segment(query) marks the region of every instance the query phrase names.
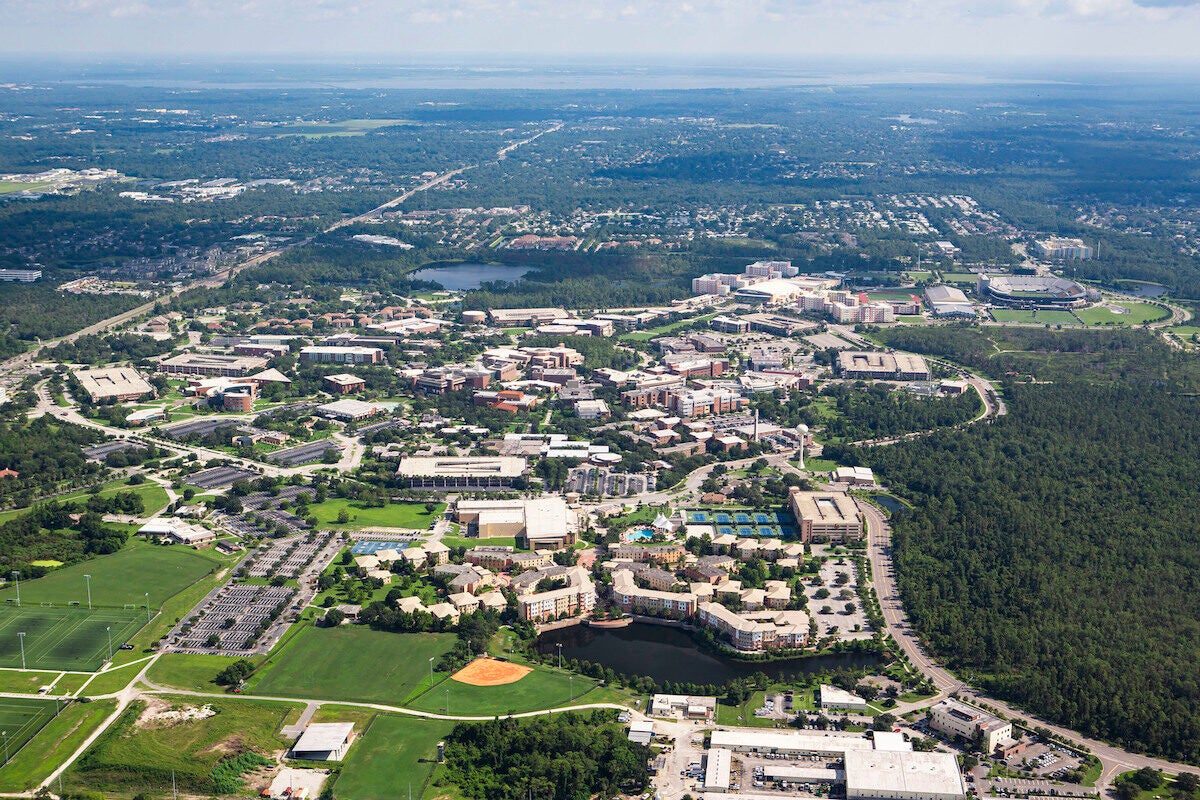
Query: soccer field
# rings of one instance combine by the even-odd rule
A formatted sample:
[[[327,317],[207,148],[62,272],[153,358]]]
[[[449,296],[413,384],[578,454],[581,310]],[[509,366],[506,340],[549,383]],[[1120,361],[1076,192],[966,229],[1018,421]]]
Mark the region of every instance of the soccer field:
[[[146,623],[145,609],[89,609],[77,607],[9,606],[0,607],[0,667],[17,668],[22,667],[20,632],[25,633],[24,642],[25,667],[31,669],[98,670],[108,658],[111,632],[111,647],[114,652]]]
[[[56,716],[58,704],[54,700],[36,699],[18,699],[0,698],[0,730],[4,731],[8,752],[10,758],[52,719]]]

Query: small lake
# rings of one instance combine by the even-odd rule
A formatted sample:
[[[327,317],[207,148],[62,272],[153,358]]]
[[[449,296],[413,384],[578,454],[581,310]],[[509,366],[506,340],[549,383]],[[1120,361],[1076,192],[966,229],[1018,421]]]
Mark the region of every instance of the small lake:
[[[1117,282],[1117,289],[1123,293],[1137,297],[1146,298],[1159,298],[1166,294],[1168,288],[1159,284],[1145,282],[1129,281]]]
[[[902,508],[903,504],[893,496],[886,494],[875,494],[870,497],[891,514],[894,514]]]
[[[474,263],[461,263],[452,265],[424,267],[408,274],[412,279],[436,282],[447,290],[460,291],[479,289],[483,283],[495,281],[518,281],[526,274],[531,271],[533,267]]]
[[[731,680],[761,672],[775,678],[809,674],[837,668],[871,667],[880,662],[875,653],[842,653],[787,660],[763,662],[740,661],[700,649],[687,631],[672,627],[635,623],[624,628],[604,629],[581,625],[548,632],[537,638],[538,652],[553,656],[557,654],[556,644],[562,643],[562,658],[585,660],[602,665],[622,674],[649,677],[659,682],[685,682],[719,685]]]

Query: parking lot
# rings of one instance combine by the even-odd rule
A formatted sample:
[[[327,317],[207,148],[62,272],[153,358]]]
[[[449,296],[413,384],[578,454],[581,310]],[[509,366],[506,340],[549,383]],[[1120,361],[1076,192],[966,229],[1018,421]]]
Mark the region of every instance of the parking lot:
[[[283,622],[289,604],[297,593],[296,588],[234,584],[230,583],[213,591],[169,634],[167,650],[181,653],[239,655],[273,644],[287,624]],[[209,644],[214,636],[219,640],[215,646]],[[278,635],[268,636],[275,631]]]
[[[262,546],[251,554],[238,568],[238,572],[250,577],[295,579],[299,577],[314,560],[322,549],[327,549],[337,536],[332,532],[316,532],[306,535],[283,538]]]
[[[828,635],[834,627],[840,639],[869,639],[873,635],[858,595],[858,578],[855,564],[849,559],[831,555],[818,572],[820,580],[817,584],[805,577],[802,584],[808,600],[807,610],[818,623],[818,636]],[[821,555],[827,549],[818,545],[813,548],[814,555]],[[847,604],[853,604],[853,611],[847,611]]]
[[[208,490],[228,487],[238,480],[249,480],[259,477],[258,473],[242,468],[226,466],[221,466],[199,471],[188,476],[184,480],[185,484],[204,490]]]

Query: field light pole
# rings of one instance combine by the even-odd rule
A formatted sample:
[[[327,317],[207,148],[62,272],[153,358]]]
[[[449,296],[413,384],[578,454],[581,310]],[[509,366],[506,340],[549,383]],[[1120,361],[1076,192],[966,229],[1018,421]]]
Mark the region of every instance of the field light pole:
[[[112,653],[111,630],[111,626],[107,626],[106,629],[108,641],[108,658],[110,662],[112,659]]]
[[[9,760],[9,752],[8,745],[7,732],[6,730],[0,731],[0,733],[3,737],[5,752],[5,758],[4,763],[7,764]]]
[[[20,647],[22,666],[23,671],[26,667],[24,647],[24,639],[27,633],[23,632],[18,632]]]
[[[149,596],[148,592],[145,593],[147,616],[147,624],[149,624],[151,620],[151,616],[149,600]]]
[[[556,644],[558,655],[558,667],[561,671],[562,665],[562,642]]]
[[[19,608],[21,604],[20,595],[19,575],[19,571],[15,570],[11,573],[14,578],[16,586],[16,603]]]
[[[88,609],[92,611],[92,604],[90,582],[91,578],[91,574],[85,574],[84,576],[86,583],[87,589]]]
[[[573,675],[569,675],[570,694],[570,698],[572,702],[574,698],[573,689]]]
[[[430,669],[431,687],[433,686],[434,678],[434,674],[433,663],[436,656],[432,656],[428,659],[429,661]]]
[[[445,697],[446,713],[449,717],[449,689],[448,686],[445,690]]]

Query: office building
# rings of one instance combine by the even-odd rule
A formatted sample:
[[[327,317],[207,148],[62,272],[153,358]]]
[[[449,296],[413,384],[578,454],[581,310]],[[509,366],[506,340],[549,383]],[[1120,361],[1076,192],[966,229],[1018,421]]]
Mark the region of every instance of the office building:
[[[844,493],[804,491],[794,487],[790,492],[789,504],[798,524],[801,541],[810,542],[817,536],[832,542],[853,541],[861,539],[863,535],[862,517],[854,500]]]

